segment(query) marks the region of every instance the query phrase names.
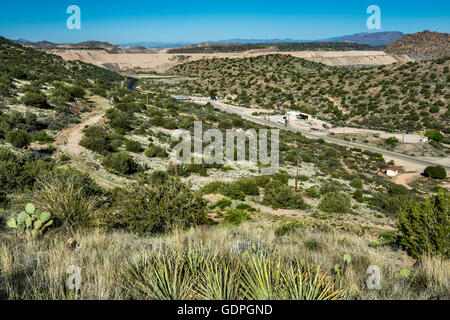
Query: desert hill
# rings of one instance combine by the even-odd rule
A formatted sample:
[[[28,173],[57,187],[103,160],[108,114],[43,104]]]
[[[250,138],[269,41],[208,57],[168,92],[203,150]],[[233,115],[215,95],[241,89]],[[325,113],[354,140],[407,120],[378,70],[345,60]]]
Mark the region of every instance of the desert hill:
[[[428,59],[437,59],[450,56],[450,34],[446,33],[432,32],[427,30],[422,32],[407,35],[401,39],[393,42],[386,48],[385,52],[393,54],[407,54],[414,55],[421,58]]]

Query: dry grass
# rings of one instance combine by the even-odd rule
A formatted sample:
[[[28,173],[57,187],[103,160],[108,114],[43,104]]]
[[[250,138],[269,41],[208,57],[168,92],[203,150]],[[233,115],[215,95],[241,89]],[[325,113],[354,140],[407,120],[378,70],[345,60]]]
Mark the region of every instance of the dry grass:
[[[329,275],[337,263],[343,271],[343,281],[347,299],[435,299],[449,296],[450,261],[436,258],[426,258],[419,264],[400,251],[387,247],[370,247],[368,241],[358,237],[343,233],[326,232],[326,233],[302,231],[278,239],[274,234],[273,229],[267,222],[245,223],[237,228],[223,226],[201,227],[184,232],[177,231],[167,236],[148,238],[138,238],[130,234],[118,232],[108,234],[98,231],[87,234],[78,233],[73,236],[79,243],[78,249],[70,248],[66,245],[67,235],[49,235],[44,239],[37,241],[28,241],[16,238],[11,234],[0,234],[0,299],[67,299],[66,281],[69,275],[65,272],[70,265],[78,265],[82,271],[82,284],[80,292],[70,295],[74,299],[128,299],[136,297],[134,288],[124,277],[125,271],[132,261],[137,261],[143,256],[163,255],[178,250],[184,250],[190,258],[192,253],[200,251],[213,255],[221,254],[226,255],[234,254],[240,259],[247,255],[255,257],[260,253],[276,254],[279,258],[298,263],[316,264]],[[378,265],[382,271],[382,290],[367,290],[365,283],[368,277],[366,270],[369,265]],[[217,292],[205,282],[202,287],[205,297],[232,296],[237,288],[230,287],[231,292]],[[212,281],[221,282],[223,278],[234,277],[230,270],[220,271],[210,264],[209,269],[218,276],[211,276]],[[411,277],[403,278],[395,275],[403,268],[411,269]],[[352,257],[352,262],[346,266],[342,258],[348,252]]]

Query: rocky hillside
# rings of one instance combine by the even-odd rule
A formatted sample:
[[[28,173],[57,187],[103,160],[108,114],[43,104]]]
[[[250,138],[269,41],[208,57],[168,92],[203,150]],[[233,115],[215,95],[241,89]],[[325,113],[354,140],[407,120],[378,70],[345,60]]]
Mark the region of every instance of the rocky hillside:
[[[410,54],[427,59],[437,59],[450,56],[450,34],[444,33],[432,32],[427,30],[422,32],[413,34],[409,34],[399,40],[393,42],[386,48],[385,52],[399,54]]]

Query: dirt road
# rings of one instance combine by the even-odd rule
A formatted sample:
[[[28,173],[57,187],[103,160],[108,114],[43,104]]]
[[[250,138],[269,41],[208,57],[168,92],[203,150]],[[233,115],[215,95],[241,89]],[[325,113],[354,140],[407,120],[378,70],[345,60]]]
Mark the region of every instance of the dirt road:
[[[84,115],[82,121],[74,127],[67,128],[59,133],[54,141],[53,146],[59,151],[55,154],[58,156],[62,153],[70,157],[69,167],[73,168],[91,175],[91,177],[104,187],[111,188],[118,186],[123,186],[129,182],[128,179],[114,175],[106,171],[100,164],[99,156],[79,145],[80,142],[83,137],[83,129],[86,127],[101,123],[105,114],[105,112],[109,107],[109,103],[106,99],[98,97],[94,97],[92,98],[97,106],[93,111]]]

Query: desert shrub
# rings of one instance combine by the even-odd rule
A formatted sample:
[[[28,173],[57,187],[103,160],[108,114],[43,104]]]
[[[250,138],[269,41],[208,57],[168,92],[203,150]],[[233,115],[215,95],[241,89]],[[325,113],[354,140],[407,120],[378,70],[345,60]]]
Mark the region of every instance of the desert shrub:
[[[236,183],[226,183],[220,191],[220,193],[234,200],[238,200],[242,201],[245,200],[245,194],[242,190],[240,185]]]
[[[47,98],[46,98],[45,94],[41,93],[31,92],[26,92],[24,96],[22,97],[22,101],[25,105],[38,108],[48,108]]]
[[[94,125],[96,126],[86,127],[83,131],[84,135],[79,144],[84,147],[92,151],[105,155],[108,153],[113,151],[111,144],[111,140],[104,128],[100,126]]]
[[[430,178],[442,180],[442,179],[446,179],[447,175],[446,171],[443,167],[439,166],[430,166],[425,169],[424,174],[426,177],[430,177]]]
[[[341,191],[342,189],[342,188],[339,183],[330,181],[327,181],[321,186],[320,191],[321,195],[324,195],[328,193],[333,192]]]
[[[131,129],[131,120],[132,116],[130,114],[113,109],[109,109],[106,113],[106,116],[109,121],[108,124],[113,128],[123,133]]]
[[[143,148],[141,144],[137,141],[130,140],[126,140],[125,145],[126,151],[132,152],[135,153],[141,153],[143,150]]]
[[[389,183],[387,186],[387,190],[390,195],[406,195],[410,194],[410,192],[408,188],[402,185],[393,183]]]
[[[225,182],[219,181],[214,181],[208,184],[207,184],[200,189],[201,192],[205,194],[221,194],[226,184]]]
[[[275,229],[275,232],[274,232],[277,237],[282,237],[291,234],[295,232],[301,228],[301,224],[297,221],[292,221],[283,224]]]
[[[416,259],[426,254],[433,255],[440,255],[448,257],[448,251],[450,244],[449,210],[450,206],[450,194],[447,192],[442,192],[423,201],[409,201],[400,209],[398,226],[400,234],[399,237],[399,245],[403,248]]]
[[[154,170],[148,177],[148,181],[153,184],[158,184],[162,183],[168,179],[169,179],[169,176],[167,172],[159,170]]]
[[[255,177],[254,180],[257,185],[262,188],[266,188],[265,187],[271,180],[270,176],[257,176],[259,177]]]
[[[25,148],[30,144],[31,140],[31,139],[30,135],[26,132],[22,130],[18,129],[13,129],[15,130],[9,131],[6,135],[6,141],[12,144],[14,147],[19,148]]]
[[[235,209],[233,210],[228,210],[224,216],[224,221],[231,224],[235,226],[238,226],[245,222],[250,221],[251,221],[251,217],[250,216],[247,212],[242,210]]]
[[[351,186],[356,189],[363,189],[363,183],[361,178],[357,177],[353,179],[352,179],[350,183],[350,187]]]
[[[444,145],[439,142],[434,140],[430,140],[429,143],[430,145],[439,150],[443,150],[445,148]]]
[[[97,213],[102,203],[100,196],[101,190],[92,179],[88,176],[73,170],[57,170],[49,174],[44,175],[38,179],[35,195],[37,203],[44,209],[52,213],[57,225],[69,230],[75,230],[96,227],[99,222]]]
[[[104,166],[122,174],[132,174],[142,170],[139,165],[134,159],[134,158],[125,152],[119,152],[107,155],[102,162]]]
[[[279,181],[283,184],[285,184],[287,185],[289,180],[289,176],[285,173],[284,172],[280,172],[272,176],[272,179],[278,181]]]
[[[254,181],[251,179],[242,179],[235,182],[234,182],[245,195],[251,195],[256,196],[260,194],[259,188],[255,181]]]
[[[351,199],[346,193],[342,192],[338,192],[330,192],[324,195],[321,200],[319,205],[319,209],[325,212],[332,213],[346,213],[350,212],[351,208]]]
[[[245,210],[251,212],[256,212],[257,210],[253,207],[245,203],[241,203],[236,206],[236,209],[241,210]]]
[[[150,185],[141,183],[137,183],[120,190],[112,209],[106,212],[103,219],[107,226],[111,228],[121,228],[133,232],[141,234],[160,233],[166,232],[176,227],[187,228],[207,222],[207,202],[203,199],[201,194],[193,191],[187,186],[173,179],[169,179],[163,183]]]
[[[232,205],[232,201],[231,200],[227,198],[224,198],[216,202],[212,208],[217,208],[217,207],[221,209],[222,210],[226,209],[226,208],[231,206]]]
[[[398,143],[399,142],[398,138],[394,137],[390,137],[385,140],[385,141],[388,146],[395,147]]]
[[[45,131],[40,131],[32,135],[32,140],[35,141],[42,143],[50,143],[54,141],[54,139],[48,135]]]
[[[265,189],[264,194],[263,204],[271,207],[275,209],[303,209],[307,208],[307,206],[299,193],[293,191],[288,185],[284,184],[279,181],[275,180],[267,184]]]
[[[363,194],[362,190],[358,189],[353,193],[353,198],[357,200],[359,202],[363,200]]]
[[[163,148],[152,143],[151,142],[145,152],[145,155],[150,158],[161,157],[161,158],[165,158],[168,156],[167,151]]]
[[[425,137],[429,137],[427,138],[434,140],[438,142],[443,141],[441,140],[445,137],[437,130],[433,130],[435,129],[431,130],[430,130],[425,133]]]
[[[315,186],[312,186],[305,191],[308,196],[312,198],[320,198],[320,191],[319,187]]]

